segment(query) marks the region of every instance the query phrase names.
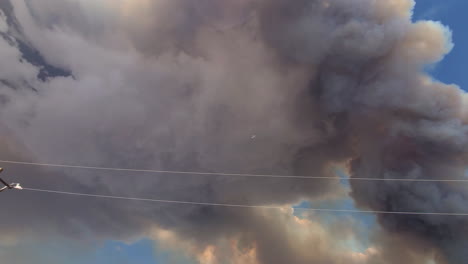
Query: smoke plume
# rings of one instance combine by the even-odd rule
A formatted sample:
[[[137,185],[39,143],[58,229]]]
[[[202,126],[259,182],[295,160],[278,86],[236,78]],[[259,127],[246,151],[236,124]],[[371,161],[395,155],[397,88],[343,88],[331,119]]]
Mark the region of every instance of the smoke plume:
[[[430,21],[411,22],[413,0],[224,0],[104,0],[96,1],[74,0],[2,0],[0,22],[0,158],[95,166],[270,174],[330,176],[337,180],[254,179],[202,176],[153,175],[146,173],[115,173],[8,166],[8,173],[27,186],[96,193],[207,202],[289,206],[302,200],[317,201],[346,197],[346,191],[335,174],[335,167],[345,167],[351,177],[381,178],[458,179],[465,177],[468,154],[468,112],[465,93],[455,85],[447,85],[432,79],[424,70],[442,59],[452,48],[450,31],[438,23]],[[166,242],[168,247],[184,249],[201,263],[376,263],[422,263],[430,258],[440,263],[462,263],[467,257],[467,217],[419,215],[376,215],[381,227],[372,234],[372,247],[356,255],[339,245],[340,241],[348,239],[360,240],[362,226],[347,218],[330,223],[315,215],[300,219],[287,209],[283,212],[149,204],[44,196],[25,192],[2,195],[8,201],[0,214],[3,223],[10,227],[9,236],[25,236],[38,239],[45,234],[82,240],[132,239],[147,235]],[[468,194],[462,185],[434,182],[378,182],[350,181],[350,195],[361,209],[385,211],[468,212]],[[18,207],[24,208],[10,215]]]

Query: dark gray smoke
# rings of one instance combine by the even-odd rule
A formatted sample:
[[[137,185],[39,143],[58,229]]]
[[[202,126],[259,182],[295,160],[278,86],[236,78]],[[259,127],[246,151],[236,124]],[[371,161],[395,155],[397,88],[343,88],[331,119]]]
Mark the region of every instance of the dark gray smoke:
[[[50,0],[32,1],[14,0],[11,9],[2,8],[7,26],[0,44],[0,95],[3,100],[0,114],[1,158],[32,159],[43,162],[157,169],[326,176],[335,177],[333,166],[347,165],[351,177],[455,179],[464,178],[467,159],[467,113],[464,93],[459,88],[434,81],[423,72],[425,66],[438,62],[450,49],[450,32],[435,22],[411,22],[412,1],[330,0],[236,0],[216,1],[169,0],[67,1]],[[19,207],[29,209],[14,214],[0,213],[2,221],[13,227],[10,236],[21,234],[34,237],[49,234],[87,239],[126,239],[169,232],[176,247],[189,247],[203,264],[213,253],[219,263],[249,263],[238,255],[264,263],[420,263],[435,256],[438,263],[464,263],[468,220],[461,217],[423,216],[378,216],[383,231],[376,231],[373,248],[359,256],[350,255],[337,245],[340,240],[358,236],[355,231],[344,231],[344,222],[331,227],[312,216],[310,221],[297,219],[288,212],[279,213],[247,210],[127,203],[43,196],[40,201],[35,193],[8,194],[7,212]],[[287,205],[304,199],[313,200],[341,197],[344,190],[337,180],[242,179],[225,177],[197,177],[79,171],[42,170],[12,166],[7,169],[27,186],[86,192],[155,198],[271,205]],[[360,207],[374,210],[448,212],[468,212],[465,187],[447,183],[373,182],[351,181],[351,195]],[[20,48],[20,42],[36,50],[43,60],[35,64]],[[44,63],[69,74],[39,77]],[[9,21],[17,21],[22,29],[14,32]],[[298,230],[302,227],[310,231],[305,239]],[[232,247],[228,239],[236,239],[239,245]]]

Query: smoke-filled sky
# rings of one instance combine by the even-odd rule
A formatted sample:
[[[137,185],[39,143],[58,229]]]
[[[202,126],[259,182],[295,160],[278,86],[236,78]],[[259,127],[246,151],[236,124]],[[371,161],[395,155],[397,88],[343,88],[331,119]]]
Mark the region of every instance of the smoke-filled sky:
[[[31,188],[158,199],[275,206],[283,210],[232,208],[151,203],[65,196],[24,191],[1,192],[0,262],[9,264],[84,263],[316,264],[463,264],[468,258],[468,217],[432,215],[366,215],[339,213],[300,212],[294,206],[388,211],[468,213],[468,185],[446,182],[356,181],[352,178],[465,179],[468,160],[468,96],[458,84],[467,84],[463,71],[466,56],[460,32],[433,21],[449,16],[462,8],[457,0],[431,4],[409,0],[15,0],[0,0],[0,159],[91,166],[168,170],[320,176],[333,178],[327,180],[288,178],[247,178],[223,176],[169,175],[140,172],[110,172],[4,164],[4,177]],[[439,63],[453,50],[446,62]],[[415,3],[419,11],[413,14]]]

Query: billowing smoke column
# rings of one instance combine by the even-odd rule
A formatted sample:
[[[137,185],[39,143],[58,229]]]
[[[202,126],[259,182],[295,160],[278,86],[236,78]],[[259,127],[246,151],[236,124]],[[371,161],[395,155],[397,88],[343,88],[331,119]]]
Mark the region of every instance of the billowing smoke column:
[[[327,176],[334,176],[333,165],[346,165],[351,177],[435,179],[459,179],[465,177],[468,137],[466,94],[457,87],[436,82],[424,73],[425,66],[438,62],[451,49],[450,32],[435,22],[411,22],[412,0],[225,0],[170,0],[148,1],[141,0],[99,1],[12,1],[13,11],[4,10],[9,30],[3,31],[2,57],[14,71],[0,72],[2,104],[0,127],[6,145],[1,149],[3,157],[31,158],[48,162],[184,170],[201,170]],[[82,232],[76,225],[102,237],[125,238],[145,234],[154,226],[173,232],[183,240],[199,242],[200,262],[211,254],[203,245],[216,245],[219,263],[235,257],[222,245],[230,238],[238,238],[240,250],[252,255],[260,263],[421,263],[428,255],[435,254],[438,263],[463,263],[467,258],[467,218],[429,215],[378,215],[383,230],[373,239],[380,251],[355,259],[341,253],[334,244],[343,239],[338,232],[323,233],[323,227],[310,227],[314,232],[305,240],[291,228],[307,225],[289,214],[248,210],[161,206],[117,206],[111,202],[87,203],[70,199],[67,207],[52,201],[32,225],[0,213],[5,222],[16,227],[29,225],[23,232],[36,234],[39,227],[59,227],[60,233],[75,235]],[[305,199],[322,199],[343,195],[343,187],[336,181],[321,181],[246,179],[104,174],[95,177],[89,172],[66,172],[58,186],[50,170],[40,179],[24,178],[29,185],[51,183],[56,187],[93,192],[106,192],[160,198],[240,203],[287,205]],[[449,183],[429,182],[375,182],[351,181],[351,196],[361,208],[384,211],[468,212],[467,187]],[[35,48],[47,62],[71,75],[38,79],[39,68],[18,47],[20,42]],[[18,204],[29,207],[33,195],[18,197]]]
[[[297,5],[275,0],[265,11],[264,34],[286,63],[311,63],[316,72],[313,78],[310,91],[323,121],[329,119],[336,131],[329,142],[340,140],[340,152],[346,152],[351,148],[350,167],[351,177],[435,179],[462,179],[466,173],[467,153],[467,134],[466,95],[458,87],[445,85],[432,80],[422,72],[424,66],[437,61],[449,49],[448,32],[437,24],[430,22],[409,23],[406,1],[342,1],[316,2],[304,1]],[[392,211],[467,212],[466,188],[455,184],[400,182],[352,182],[352,197],[363,207],[375,210]],[[468,257],[462,248],[466,248],[466,218],[431,216],[383,216],[378,219],[384,227],[390,231],[421,238],[421,243],[429,243],[442,249],[450,263],[463,263]]]
[[[465,176],[467,158],[467,134],[466,95],[458,87],[445,85],[432,80],[422,72],[424,66],[438,61],[450,48],[448,32],[437,24],[430,22],[409,23],[409,1],[297,1],[293,4],[282,1],[274,1],[263,9],[261,23],[265,39],[275,48],[284,64],[309,64],[314,71],[309,90],[321,120],[329,120],[333,128],[326,145],[339,141],[340,148],[334,151],[341,153],[351,151],[349,169],[352,177],[436,179],[459,179]],[[455,184],[400,182],[363,182],[351,181],[352,191],[351,195],[360,206],[374,210],[392,211],[463,212],[467,210],[466,189]],[[388,230],[421,239],[422,243],[429,243],[442,249],[450,263],[461,263],[468,258],[465,251],[461,249],[466,247],[466,218],[427,216],[381,216],[380,223]]]

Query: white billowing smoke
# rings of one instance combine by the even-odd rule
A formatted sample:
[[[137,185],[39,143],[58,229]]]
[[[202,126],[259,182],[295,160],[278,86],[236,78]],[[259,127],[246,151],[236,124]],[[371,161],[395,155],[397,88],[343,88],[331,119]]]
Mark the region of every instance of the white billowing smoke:
[[[62,1],[54,0],[30,1],[14,0],[1,19],[11,29],[0,43],[1,95],[0,129],[2,133],[1,157],[29,158],[45,162],[175,170],[186,170],[334,176],[333,165],[346,165],[351,177],[456,179],[464,176],[467,160],[467,121],[466,94],[457,87],[434,81],[423,72],[425,66],[438,62],[451,49],[450,32],[438,23],[425,21],[411,23],[412,1],[334,0],[240,0],[179,0]],[[313,216],[308,220],[297,219],[287,212],[279,213],[249,210],[143,205],[134,206],[103,201],[94,203],[68,199],[66,206],[79,208],[71,210],[56,202],[31,204],[32,195],[17,197],[22,206],[45,208],[35,223],[21,232],[35,235],[39,226],[67,231],[58,233],[72,236],[86,230],[102,238],[127,238],[146,234],[157,227],[157,238],[171,233],[173,245],[190,248],[202,263],[236,258],[263,263],[349,263],[350,259],[358,263],[419,263],[430,254],[437,254],[439,263],[463,263],[467,221],[462,218],[434,216],[384,216],[378,218],[383,230],[374,238],[376,247],[352,257],[334,244],[345,236],[358,237],[354,231],[335,232]],[[311,181],[279,179],[234,179],[226,177],[193,177],[115,174],[68,171],[57,181],[58,171],[39,172],[42,178],[23,178],[24,184],[94,192],[172,199],[272,205],[287,205],[305,199],[311,200],[342,196],[344,190],[338,181]],[[374,210],[468,212],[466,192],[460,187],[445,183],[375,182],[351,181],[351,195],[360,207]],[[20,40],[37,49],[47,62],[72,72],[72,76],[37,78],[40,66],[31,65],[16,43]],[[9,215],[1,215],[10,226],[25,225]],[[293,228],[307,227],[310,233],[304,237]],[[32,168],[14,168],[19,176],[30,172]],[[228,242],[229,238],[238,241],[237,247]],[[13,32],[13,20],[19,23]]]

